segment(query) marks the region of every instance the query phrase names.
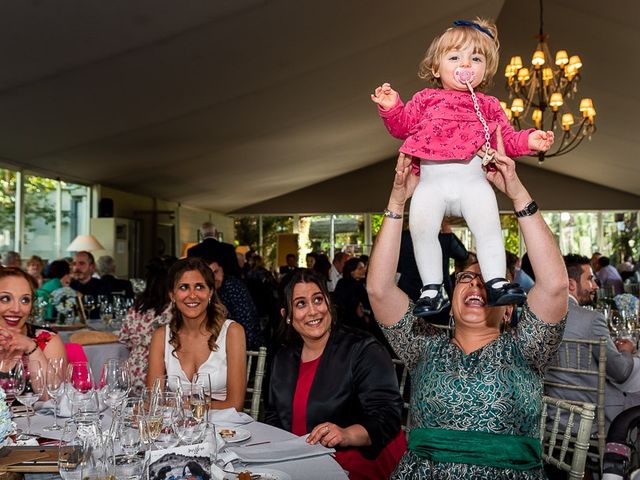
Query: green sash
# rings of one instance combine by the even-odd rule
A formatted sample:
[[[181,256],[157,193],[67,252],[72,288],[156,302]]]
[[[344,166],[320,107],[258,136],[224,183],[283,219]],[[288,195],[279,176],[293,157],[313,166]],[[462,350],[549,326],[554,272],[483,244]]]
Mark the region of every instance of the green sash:
[[[408,445],[410,450],[419,456],[438,462],[471,464],[519,470],[530,470],[542,467],[541,454],[541,439],[524,436],[506,435],[485,432],[469,431],[463,431],[429,428],[417,428],[410,431]]]

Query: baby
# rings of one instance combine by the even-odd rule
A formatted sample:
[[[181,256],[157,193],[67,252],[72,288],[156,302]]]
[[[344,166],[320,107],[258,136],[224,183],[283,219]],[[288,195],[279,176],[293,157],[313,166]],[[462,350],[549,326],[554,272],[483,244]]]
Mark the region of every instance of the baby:
[[[459,20],[442,34],[434,39],[420,65],[418,76],[435,84],[438,88],[427,88],[415,94],[406,105],[387,82],[376,88],[372,98],[387,129],[394,137],[405,140],[399,151],[414,157],[413,171],[421,177],[411,203],[409,221],[417,265],[424,285],[413,313],[422,317],[435,314],[450,305],[443,288],[442,255],[437,235],[444,215],[463,216],[475,237],[479,264],[484,278],[488,306],[524,303],[526,294],[517,284],[506,282],[506,262],[497,202],[492,188],[485,175],[485,169],[491,170],[491,147],[495,147],[496,129],[500,127],[507,156],[515,157],[548,150],[553,143],[553,132],[534,130],[514,131],[496,98],[474,91],[486,87],[497,70],[499,45],[496,25],[480,18],[472,22]],[[476,152],[483,147],[486,151],[481,158]],[[537,205],[533,204],[525,213],[516,212],[521,217]]]

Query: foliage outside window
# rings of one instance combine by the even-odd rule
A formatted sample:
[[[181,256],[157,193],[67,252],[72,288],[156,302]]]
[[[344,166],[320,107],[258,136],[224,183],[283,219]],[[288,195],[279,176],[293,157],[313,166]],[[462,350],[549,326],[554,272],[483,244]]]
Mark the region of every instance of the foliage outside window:
[[[0,251],[4,252],[14,250],[15,246],[15,241],[16,183],[16,172],[6,169],[0,168]]]

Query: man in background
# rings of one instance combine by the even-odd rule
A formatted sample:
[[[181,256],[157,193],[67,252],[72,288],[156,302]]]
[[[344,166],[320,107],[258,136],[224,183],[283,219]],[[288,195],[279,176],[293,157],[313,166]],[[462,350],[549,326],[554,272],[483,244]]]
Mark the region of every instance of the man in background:
[[[225,275],[240,278],[241,274],[234,246],[233,245],[217,240],[217,231],[214,224],[210,222],[206,222],[202,224],[201,231],[203,239],[200,243],[187,250],[187,257],[216,258],[224,270]]]
[[[329,278],[327,282],[328,291],[333,292],[338,282],[342,277],[342,273],[344,265],[351,257],[348,253],[344,252],[337,252],[334,257],[331,268],[329,272]]]
[[[14,251],[8,251],[2,254],[2,266],[6,267],[10,267],[21,268],[21,257],[19,253]]]
[[[115,260],[110,256],[107,255],[99,257],[97,264],[97,270],[100,275],[100,279],[102,283],[104,294],[121,295],[127,297],[133,298],[134,294],[131,282],[128,280],[120,279],[116,277],[116,265]]]

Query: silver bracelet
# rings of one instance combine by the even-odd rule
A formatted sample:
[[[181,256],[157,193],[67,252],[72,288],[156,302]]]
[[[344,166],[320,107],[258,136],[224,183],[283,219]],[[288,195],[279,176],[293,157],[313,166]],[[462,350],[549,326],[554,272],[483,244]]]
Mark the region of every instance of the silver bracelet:
[[[404,215],[393,212],[390,210],[386,208],[385,208],[383,212],[383,215],[386,217],[393,219],[402,219]]]

